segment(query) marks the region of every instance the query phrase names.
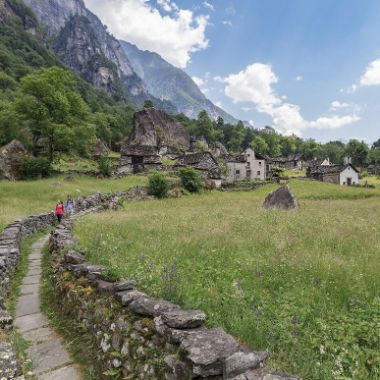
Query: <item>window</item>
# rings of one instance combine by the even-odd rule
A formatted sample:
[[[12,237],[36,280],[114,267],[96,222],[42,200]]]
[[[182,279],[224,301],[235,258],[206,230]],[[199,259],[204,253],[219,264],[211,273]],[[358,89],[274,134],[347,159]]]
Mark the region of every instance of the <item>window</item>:
[[[259,161],[259,166],[262,166],[262,163],[263,162]]]
[[[236,173],[237,175],[240,174],[240,170],[236,170]]]
[[[248,163],[247,161],[247,165],[249,168],[251,163],[249,161]]]
[[[257,171],[257,175],[260,176],[261,175],[261,171]]]

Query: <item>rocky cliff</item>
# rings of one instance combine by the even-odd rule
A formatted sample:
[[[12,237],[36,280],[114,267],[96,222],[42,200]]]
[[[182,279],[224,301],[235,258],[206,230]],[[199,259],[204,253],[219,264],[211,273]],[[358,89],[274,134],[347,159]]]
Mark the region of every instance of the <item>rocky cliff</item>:
[[[191,118],[197,118],[200,111],[206,110],[212,119],[216,119],[221,116],[226,123],[236,124],[237,120],[207,99],[189,75],[182,70],[175,67],[166,61],[159,55],[153,52],[140,50],[134,45],[121,40],[121,44],[128,57],[131,64],[138,75],[142,78],[146,85],[149,92],[154,96],[160,99],[166,99],[175,105],[179,111]]]
[[[66,64],[88,82],[96,86],[104,89],[110,94],[116,94],[120,95],[124,92],[132,99],[137,106],[141,106],[145,100],[150,100],[158,107],[174,113],[176,109],[171,103],[159,100],[150,95],[143,81],[135,72],[119,42],[107,30],[98,17],[88,10],[82,0],[24,0],[25,4],[30,7],[38,19],[45,28],[50,39],[52,48]]]

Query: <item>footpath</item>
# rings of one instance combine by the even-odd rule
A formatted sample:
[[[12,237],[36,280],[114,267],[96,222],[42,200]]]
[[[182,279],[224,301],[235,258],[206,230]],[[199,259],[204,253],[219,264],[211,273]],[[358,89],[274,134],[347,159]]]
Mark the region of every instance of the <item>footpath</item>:
[[[63,345],[62,340],[49,325],[47,317],[41,312],[40,303],[40,292],[42,268],[42,250],[50,236],[45,236],[33,244],[29,260],[28,272],[21,285],[21,294],[17,301],[15,325],[19,330],[24,339],[30,344],[27,350],[28,357],[32,362],[33,371],[38,380],[83,380],[78,366],[74,364],[68,352]]]

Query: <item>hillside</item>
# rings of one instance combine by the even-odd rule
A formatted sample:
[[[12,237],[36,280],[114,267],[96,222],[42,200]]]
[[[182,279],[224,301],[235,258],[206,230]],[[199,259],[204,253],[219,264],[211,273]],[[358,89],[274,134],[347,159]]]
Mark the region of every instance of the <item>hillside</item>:
[[[212,103],[201,91],[189,75],[181,69],[177,68],[166,61],[158,54],[148,51],[143,51],[139,49],[134,45],[125,41],[121,41],[121,44],[128,57],[131,64],[136,73],[143,79],[149,92],[158,99],[166,99],[175,105],[178,110],[190,118],[196,118],[201,110],[206,110],[211,118],[215,120],[219,117],[222,117],[226,123],[235,124],[239,121]]]
[[[63,62],[80,75],[83,79],[96,86],[105,90],[110,94],[115,94],[120,97],[127,95],[136,106],[142,106],[145,100],[151,100],[157,107],[172,113],[176,113],[176,108],[168,102],[159,100],[149,94],[144,83],[134,70],[120,44],[107,30],[98,17],[88,10],[82,0],[70,0],[66,1],[56,0],[24,0],[25,4],[34,12],[37,18],[46,30],[49,37],[49,45],[56,52]]]

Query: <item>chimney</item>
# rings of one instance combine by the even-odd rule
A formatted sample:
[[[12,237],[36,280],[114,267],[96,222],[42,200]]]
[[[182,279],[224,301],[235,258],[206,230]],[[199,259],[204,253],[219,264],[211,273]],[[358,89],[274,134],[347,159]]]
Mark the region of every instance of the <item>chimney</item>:
[[[352,161],[351,157],[346,157],[348,156],[344,157],[344,165],[348,165],[352,163]]]

